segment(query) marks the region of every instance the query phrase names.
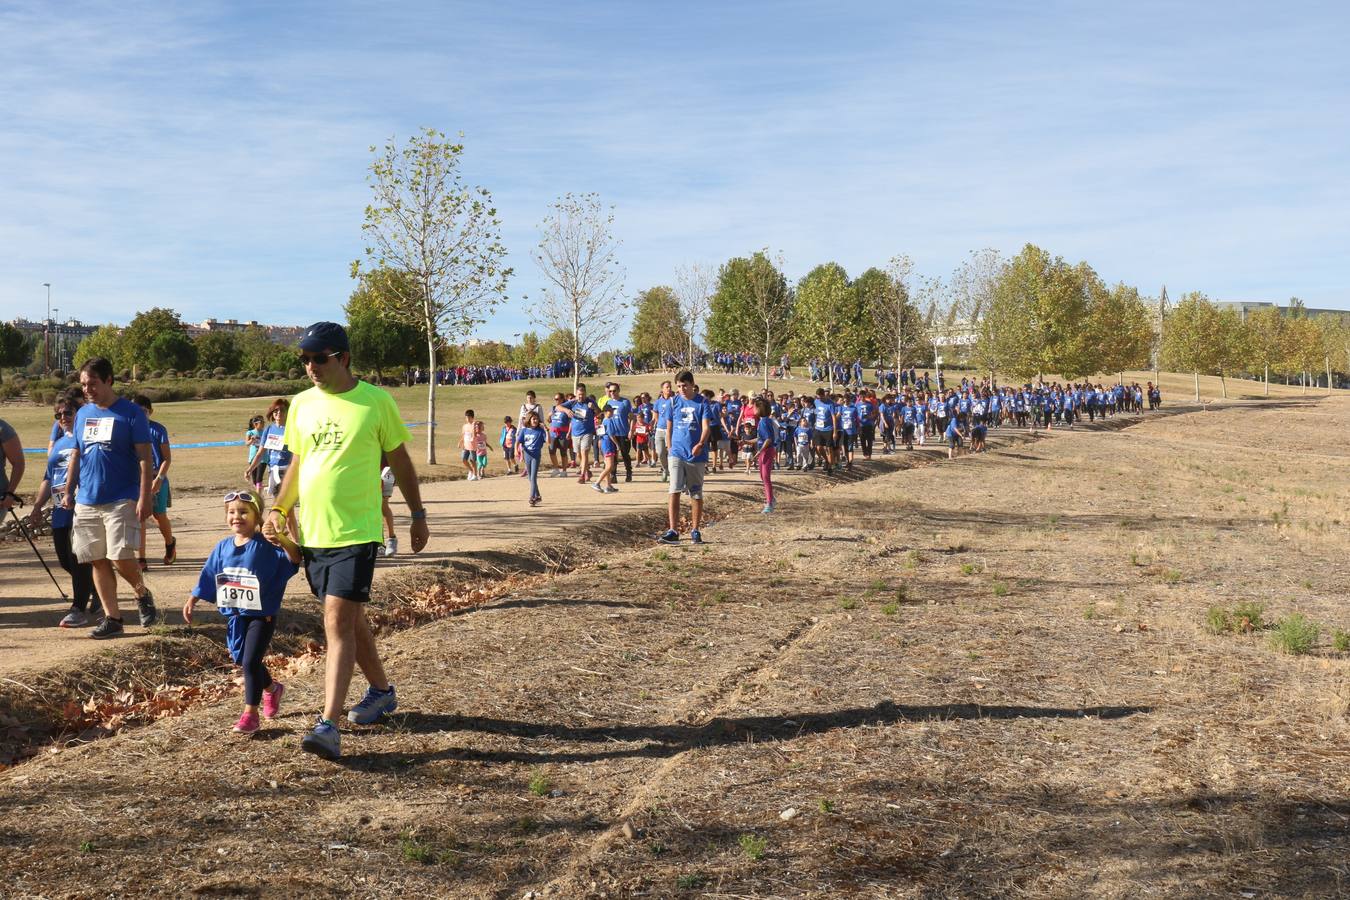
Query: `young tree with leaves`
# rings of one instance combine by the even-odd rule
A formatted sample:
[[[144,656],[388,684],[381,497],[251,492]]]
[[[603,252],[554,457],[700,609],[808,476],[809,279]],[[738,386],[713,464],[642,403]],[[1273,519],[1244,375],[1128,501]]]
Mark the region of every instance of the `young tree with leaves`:
[[[18,367],[27,363],[29,355],[28,341],[23,332],[6,322],[0,322],[0,367]]]
[[[766,249],[757,252],[749,259],[746,273],[747,303],[755,334],[754,352],[760,353],[764,388],[768,387],[770,361],[787,343],[791,332],[793,296],[782,273],[783,261],[781,253],[771,260]]]
[[[1278,365],[1282,353],[1284,320],[1278,308],[1272,306],[1249,310],[1244,325],[1246,333],[1246,345],[1249,351],[1248,363],[1253,368],[1261,368],[1263,372],[1264,395],[1269,397],[1269,374],[1272,366]]]
[[[1089,285],[1090,299],[1086,336],[1091,345],[1085,352],[1088,359],[1095,360],[1097,368],[1101,372],[1117,374],[1122,385],[1124,370],[1142,368],[1148,364],[1153,344],[1153,322],[1148,307],[1140,298],[1136,288],[1119,283],[1109,288],[1095,277]]]
[[[1160,356],[1162,367],[1176,371],[1191,371],[1195,376],[1195,401],[1200,401],[1199,375],[1203,372],[1211,372],[1216,366],[1219,353],[1213,335],[1218,327],[1217,310],[1201,292],[1192,292],[1185,295],[1168,312]]]
[[[425,343],[429,370],[427,404],[427,463],[435,464],[437,352],[441,346],[468,335],[503,300],[511,269],[502,265],[507,251],[501,240],[500,223],[488,189],[465,185],[461,172],[464,144],[447,140],[445,133],[426,127],[401,147],[391,138],[381,150],[371,146],[373,159],[368,180],[374,197],[365,212],[366,260],[378,271],[402,273],[403,279],[385,279],[379,293],[382,311],[392,319],[418,328]],[[352,264],[352,276],[361,278],[360,260]]]
[[[635,299],[635,313],[629,341],[631,350],[638,358],[659,363],[663,354],[685,350],[689,337],[685,330],[684,321],[674,290],[667,286],[656,286],[640,292]]]
[[[186,365],[176,365],[172,367],[181,370],[198,364],[205,369],[225,368],[230,373],[243,371],[243,355],[238,339],[234,333],[222,331],[210,331],[199,334],[193,341],[196,348],[195,362],[190,362]],[[158,365],[162,369],[168,366]],[[252,368],[248,371],[259,371]]]
[[[97,357],[107,358],[112,364],[115,372],[127,366],[122,347],[122,330],[113,324],[107,324],[97,328],[94,332],[83,339],[76,347],[72,363],[77,369],[90,359]]]
[[[819,356],[826,365],[830,391],[834,388],[833,367],[830,363],[856,356],[865,339],[861,333],[867,326],[865,312],[860,305],[859,294],[852,286],[843,267],[833,262],[816,266],[798,283],[793,320],[793,346],[801,357]]]
[[[621,299],[626,274],[616,259],[620,242],[613,234],[613,207],[605,208],[596,193],[578,194],[568,193],[553,203],[540,226],[542,237],[534,252],[534,260],[549,283],[542,298],[534,306],[535,317],[555,330],[566,330],[572,338],[573,387],[579,383],[582,360],[612,336],[626,306]]]

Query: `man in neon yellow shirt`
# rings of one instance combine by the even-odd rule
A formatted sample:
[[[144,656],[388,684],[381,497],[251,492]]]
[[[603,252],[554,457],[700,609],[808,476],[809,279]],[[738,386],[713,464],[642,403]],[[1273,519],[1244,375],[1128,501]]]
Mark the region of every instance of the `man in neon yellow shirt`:
[[[285,426],[284,443],[294,454],[263,529],[270,541],[286,529],[286,516],[297,505],[303,553],[311,591],[323,602],[327,645],[324,711],[315,728],[301,740],[302,749],[331,760],[341,755],[337,723],[346,699],[354,666],[358,664],[370,685],[363,699],[348,712],[350,722],[371,725],[398,706],[396,694],[385,673],[363,608],[370,595],[375,563],[384,538],[379,456],[384,453],[412,516],[411,545],[415,554],[427,545],[428,529],[415,471],[404,444],[410,436],[390,394],[351,375],[348,337],[341,325],[323,321],[309,327],[300,342],[301,360],[315,386],[293,398]]]

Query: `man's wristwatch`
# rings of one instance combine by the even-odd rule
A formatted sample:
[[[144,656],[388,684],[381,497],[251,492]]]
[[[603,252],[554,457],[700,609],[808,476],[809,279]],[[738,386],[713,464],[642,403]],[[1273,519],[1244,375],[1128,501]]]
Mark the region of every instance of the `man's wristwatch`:
[[[427,516],[426,508],[422,508],[411,512],[411,518],[414,520],[425,520]]]

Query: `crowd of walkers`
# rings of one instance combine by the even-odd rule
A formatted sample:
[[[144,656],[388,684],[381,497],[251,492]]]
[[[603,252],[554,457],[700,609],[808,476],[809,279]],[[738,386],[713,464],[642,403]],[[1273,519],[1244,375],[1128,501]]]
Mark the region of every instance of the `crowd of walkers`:
[[[1155,385],[1039,382],[1011,386],[969,377],[951,386],[913,369],[876,372],[876,387],[861,384],[861,364],[810,362],[812,380],[835,380],[837,388],[748,392],[701,387],[693,370],[682,369],[656,391],[625,398],[619,381],[608,381],[598,398],[583,384],[542,401],[528,389],[516,415],[491,426],[466,409],[459,443],[467,481],[486,477],[492,449],[501,453],[506,473],[527,480],[529,505],[541,505],[540,477],[569,479],[607,496],[645,470],[668,486],[667,529],[657,538],[667,544],[681,541],[681,496],[690,501],[689,541],[702,543],[703,483],[721,472],[757,473],[764,490],[763,514],[775,512],[774,474],[782,470],[836,474],[873,455],[908,451],[932,439],[953,455],[982,451],[990,428],[1054,429],[1159,407],[1162,398]],[[415,469],[405,447],[410,436],[389,393],[353,377],[346,330],[326,321],[309,327],[300,343],[300,360],[314,386],[290,399],[278,398],[244,430],[243,486],[222,499],[225,535],[211,551],[181,612],[190,625],[197,602],[212,602],[227,619],[227,646],[244,679],[244,706],[232,730],[251,735],[278,712],[285,687],[271,677],[264,662],[288,581],[303,568],[311,591],[323,604],[327,652],[324,709],[300,747],[331,760],[341,754],[338,727],[354,669],[360,666],[369,688],[346,715],[354,723],[373,723],[397,707],[397,695],[381,663],[365,613],[377,556],[398,553],[389,501],[397,486],[412,515],[411,550],[423,549],[429,536]],[[70,576],[74,595],[60,626],[76,628],[98,618],[89,636],[101,640],[124,633],[118,578],[130,587],[143,628],[159,622],[160,612],[145,582],[147,522],[158,525],[166,566],[178,555],[170,522],[172,447],[147,397],[119,398],[110,361],[95,357],[80,368],[80,387],[57,400],[45,469],[28,520],[37,527],[49,500],[56,557]],[[17,434],[0,420],[0,444],[9,469],[0,514],[21,502],[18,490],[26,468]],[[713,372],[735,374],[760,362],[751,354],[712,354]]]

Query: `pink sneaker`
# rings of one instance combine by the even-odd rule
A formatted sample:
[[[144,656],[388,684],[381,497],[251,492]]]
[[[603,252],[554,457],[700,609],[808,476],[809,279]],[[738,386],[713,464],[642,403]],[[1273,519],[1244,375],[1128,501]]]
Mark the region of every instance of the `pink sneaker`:
[[[270,689],[263,692],[262,705],[262,717],[273,720],[279,714],[280,705],[285,689],[285,685],[279,682],[274,682]]]
[[[239,719],[233,727],[233,732],[241,734],[254,734],[261,728],[257,713],[246,712],[241,715]]]

